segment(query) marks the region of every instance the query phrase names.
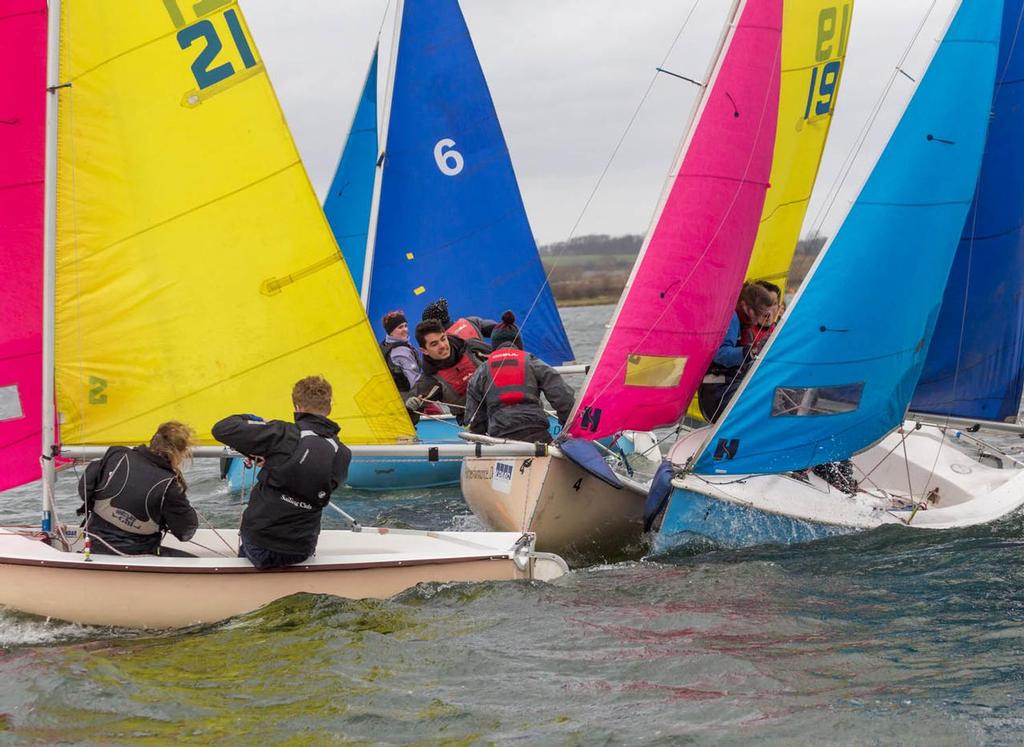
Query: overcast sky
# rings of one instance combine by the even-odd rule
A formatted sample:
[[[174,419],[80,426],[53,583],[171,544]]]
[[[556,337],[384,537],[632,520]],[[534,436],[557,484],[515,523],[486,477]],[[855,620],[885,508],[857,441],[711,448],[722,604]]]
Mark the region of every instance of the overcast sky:
[[[696,87],[654,71],[667,58],[666,67],[689,77],[703,78],[730,3],[726,0],[462,0],[462,7],[505,134],[533,230],[540,244],[564,240],[583,215],[576,233],[645,233],[693,105]],[[384,23],[383,45],[390,41],[394,0],[384,19],[389,0],[244,0],[242,5],[314,185],[321,197],[329,184],[350,124],[379,28]],[[882,88],[932,5],[925,29],[904,68],[917,79],[945,23],[955,0],[856,0],[846,67],[829,142],[805,231],[811,228],[826,203],[827,186],[834,182]],[[911,82],[900,77],[839,199],[824,221],[824,232],[833,231],[912,90]],[[657,80],[589,207],[583,208],[653,77]]]

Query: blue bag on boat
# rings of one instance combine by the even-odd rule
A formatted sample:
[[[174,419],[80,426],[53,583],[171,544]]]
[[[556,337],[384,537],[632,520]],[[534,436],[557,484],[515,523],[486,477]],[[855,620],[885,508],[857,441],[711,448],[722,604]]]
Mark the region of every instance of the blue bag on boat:
[[[583,470],[615,488],[621,489],[624,485],[605,460],[603,455],[591,441],[584,439],[574,439],[570,438],[557,445],[567,459]]]

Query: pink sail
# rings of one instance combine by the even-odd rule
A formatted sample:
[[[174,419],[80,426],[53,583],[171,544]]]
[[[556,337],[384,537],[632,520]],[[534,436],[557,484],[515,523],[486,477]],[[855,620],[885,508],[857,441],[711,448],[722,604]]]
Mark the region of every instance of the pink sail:
[[[568,430],[574,436],[596,439],[628,429],[645,430],[677,422],[686,410],[728,328],[755,241],[771,171],[779,102],[781,58],[782,0],[747,0],[738,11],[738,22],[722,47],[717,66],[684,145],[674,180],[667,189],[657,221],[639,255],[597,359],[578,400]]]
[[[0,115],[0,305],[0,485],[2,491],[40,478],[42,329],[43,223],[45,143],[45,86],[47,13],[45,0],[3,0],[0,6]]]

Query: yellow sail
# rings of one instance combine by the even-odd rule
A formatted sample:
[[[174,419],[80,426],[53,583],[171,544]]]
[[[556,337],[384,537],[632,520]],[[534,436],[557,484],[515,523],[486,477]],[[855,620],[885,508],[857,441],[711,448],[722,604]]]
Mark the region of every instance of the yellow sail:
[[[785,295],[787,278],[820,164],[838,92],[853,11],[854,0],[785,0],[783,13],[782,70],[777,130],[769,188],[747,274],[747,281],[767,280],[779,286]],[[690,418],[703,420],[695,397],[688,410]]]
[[[251,412],[270,418],[291,417],[291,384],[305,375],[322,374],[334,384],[333,418],[342,425],[341,438],[352,443],[389,443],[414,434],[328,225],[309,182],[260,57],[236,2],[179,0],[116,2],[66,0],[62,3],[61,78],[59,129],[56,354],[57,402],[64,444],[137,443],[148,440],[159,422],[173,418],[189,422],[208,444],[212,422],[230,413]]]
[[[786,278],[795,251],[826,141],[838,92],[854,5],[853,0],[785,0],[780,105],[771,176],[760,226],[747,275],[748,280],[769,280],[786,290]]]

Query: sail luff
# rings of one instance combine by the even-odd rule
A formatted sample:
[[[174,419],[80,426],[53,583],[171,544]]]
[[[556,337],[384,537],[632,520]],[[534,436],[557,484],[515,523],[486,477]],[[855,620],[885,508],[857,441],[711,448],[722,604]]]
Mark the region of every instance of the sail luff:
[[[394,90],[402,26],[404,14],[405,0],[397,0],[392,42],[384,91],[384,101],[379,121],[378,144],[379,155],[375,167],[374,185],[369,218],[366,247],[360,292],[360,296],[363,308],[369,313],[370,307],[370,297],[378,235],[380,204],[383,185],[392,105],[394,98]]]
[[[676,172],[655,224],[635,265],[631,282],[620,301],[617,316],[578,403],[569,430],[573,435],[596,439],[629,428],[644,430],[676,422],[691,399],[729,323],[754,242],[768,184],[778,111],[782,3],[750,0],[740,6],[697,117],[686,140]]]
[[[55,402],[55,324],[57,213],[58,138],[61,65],[60,43],[63,18],[63,6],[61,0],[50,0],[48,5],[46,128],[43,269],[42,332],[42,417],[41,421],[42,439],[41,449],[42,461],[42,507],[41,530],[50,531],[54,505],[55,464],[52,458],[52,450],[57,441]]]

